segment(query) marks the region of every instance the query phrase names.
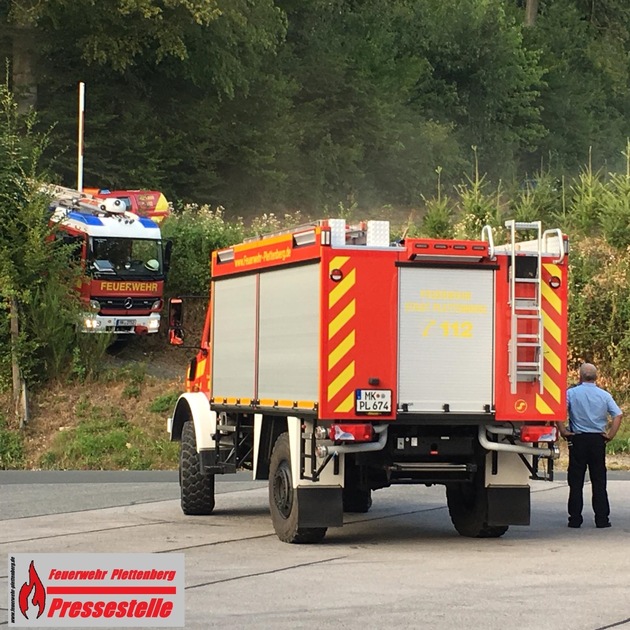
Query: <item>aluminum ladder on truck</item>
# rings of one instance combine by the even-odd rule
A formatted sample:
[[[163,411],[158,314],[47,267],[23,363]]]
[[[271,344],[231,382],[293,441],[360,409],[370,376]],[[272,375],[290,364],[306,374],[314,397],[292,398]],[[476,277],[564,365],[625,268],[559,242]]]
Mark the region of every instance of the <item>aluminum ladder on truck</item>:
[[[543,391],[543,323],[541,295],[541,279],[543,236],[541,221],[529,222],[519,222],[509,219],[504,225],[510,232],[510,241],[509,250],[511,258],[509,296],[509,302],[511,309],[511,335],[509,345],[509,378],[512,395],[516,393],[518,382],[529,382],[538,381],[541,395]],[[519,248],[530,260],[535,257],[536,263],[533,270],[529,266],[530,274],[522,273],[520,278],[517,272],[517,251],[519,244],[516,240],[517,231],[536,231],[536,239],[527,242],[528,248]],[[526,353],[527,360],[518,358]]]

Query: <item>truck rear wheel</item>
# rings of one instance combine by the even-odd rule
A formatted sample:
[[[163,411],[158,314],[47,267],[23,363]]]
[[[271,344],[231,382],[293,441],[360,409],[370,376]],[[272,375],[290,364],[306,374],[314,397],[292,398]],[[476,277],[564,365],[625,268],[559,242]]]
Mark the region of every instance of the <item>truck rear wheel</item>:
[[[367,513],[372,505],[371,490],[365,490],[350,486],[343,488],[343,511],[349,513]]]
[[[215,506],[215,499],[214,495],[215,483],[214,475],[202,474],[199,464],[199,457],[197,452],[195,431],[193,422],[189,420],[184,423],[182,431],[180,450],[180,471],[179,469],[181,502],[182,511],[187,515],[206,515],[211,514]]]
[[[316,543],[322,541],[328,529],[324,527],[310,528],[298,528],[298,521],[299,509],[297,492],[293,487],[291,467],[291,456],[289,436],[286,432],[281,434],[275,442],[270,461],[269,484],[269,500],[271,516],[274,529],[279,539],[289,543]]]
[[[485,538],[496,538],[502,536],[508,529],[508,525],[496,526],[491,526],[487,524],[488,506],[487,490],[484,483],[483,475],[478,473],[472,483],[456,483],[448,484],[446,488],[447,503],[452,523],[459,534],[466,537]]]

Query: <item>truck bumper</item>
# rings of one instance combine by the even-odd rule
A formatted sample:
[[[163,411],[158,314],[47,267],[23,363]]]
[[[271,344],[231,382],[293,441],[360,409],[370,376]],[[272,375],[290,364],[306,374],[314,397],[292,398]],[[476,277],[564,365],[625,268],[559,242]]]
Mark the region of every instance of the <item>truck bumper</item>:
[[[153,313],[147,316],[110,316],[96,315],[89,313],[85,313],[82,320],[83,324],[81,331],[91,333],[138,334],[138,330],[142,330],[143,333],[150,334],[157,333],[159,329],[160,319],[160,313]]]

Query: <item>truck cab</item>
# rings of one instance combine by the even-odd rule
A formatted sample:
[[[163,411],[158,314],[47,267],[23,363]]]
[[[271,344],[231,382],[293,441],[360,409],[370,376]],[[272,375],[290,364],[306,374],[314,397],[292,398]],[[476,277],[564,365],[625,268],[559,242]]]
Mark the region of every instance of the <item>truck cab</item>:
[[[151,220],[127,211],[123,203],[116,199],[100,200],[65,190],[56,194],[50,206],[50,223],[57,228],[56,238],[75,245],[76,256],[81,262],[84,274],[80,289],[84,310],[82,326],[84,332],[100,333],[105,332],[121,335],[156,333],[159,329],[165,279],[169,267],[170,244],[163,242],[159,226]]]

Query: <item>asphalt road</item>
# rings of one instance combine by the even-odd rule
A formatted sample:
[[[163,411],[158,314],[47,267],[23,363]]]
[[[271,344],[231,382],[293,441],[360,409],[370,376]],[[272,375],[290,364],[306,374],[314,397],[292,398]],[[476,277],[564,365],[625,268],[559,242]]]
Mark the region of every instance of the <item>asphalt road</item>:
[[[282,544],[273,533],[268,512],[266,485],[250,481],[245,474],[217,482],[217,506],[212,517],[185,517],[179,508],[176,473],[48,473],[0,472],[0,549],[3,554],[26,552],[184,552],[186,564],[186,628],[395,628],[518,630],[599,630],[630,627],[630,547],[630,476],[626,473],[612,473],[609,481],[613,528],[595,530],[588,507],[584,526],[579,530],[566,529],[566,483],[561,479],[551,483],[533,482],[531,527],[512,527],[503,538],[491,541],[458,537],[450,524],[442,487],[397,487],[374,492],[374,506],[367,515],[346,515],[344,528],[330,529],[323,544],[302,546]],[[0,626],[7,624],[7,569],[0,569]]]

